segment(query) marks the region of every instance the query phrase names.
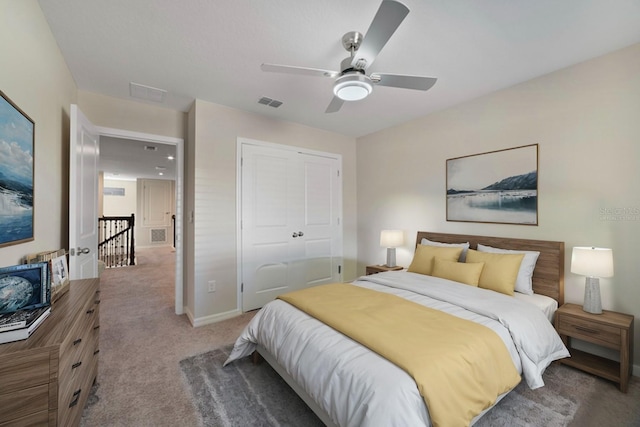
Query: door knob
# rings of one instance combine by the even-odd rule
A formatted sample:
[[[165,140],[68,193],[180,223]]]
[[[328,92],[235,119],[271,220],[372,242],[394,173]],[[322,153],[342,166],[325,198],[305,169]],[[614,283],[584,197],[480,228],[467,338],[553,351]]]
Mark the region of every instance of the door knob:
[[[82,248],[78,247],[76,251],[77,255],[86,254],[90,253],[90,248]]]
[[[300,237],[304,236],[304,234],[301,230],[300,232],[299,230],[298,235]]]
[[[296,232],[295,231],[292,235],[293,239],[294,238],[298,237],[298,233]]]

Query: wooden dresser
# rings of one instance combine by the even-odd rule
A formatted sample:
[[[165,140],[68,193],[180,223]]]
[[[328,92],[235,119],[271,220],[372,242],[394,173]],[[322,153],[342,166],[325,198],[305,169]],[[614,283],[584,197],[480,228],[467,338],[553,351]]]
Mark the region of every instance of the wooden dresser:
[[[69,290],[55,302],[50,315],[27,340],[0,345],[0,426],[77,426],[92,385],[97,377],[99,344],[99,278],[71,281]]]

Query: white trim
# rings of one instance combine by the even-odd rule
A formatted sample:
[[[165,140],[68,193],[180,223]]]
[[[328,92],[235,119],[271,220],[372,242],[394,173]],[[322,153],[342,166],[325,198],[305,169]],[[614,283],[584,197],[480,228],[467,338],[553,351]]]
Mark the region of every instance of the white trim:
[[[175,313],[179,315],[184,313],[183,288],[183,232],[184,192],[183,186],[184,180],[184,139],[159,135],[138,132],[112,128],[96,126],[100,136],[106,136],[148,142],[152,142],[172,145],[176,145],[176,161],[175,192],[176,214],[175,228],[176,232],[176,243],[175,248],[176,252],[175,289]]]
[[[104,136],[150,142],[161,143],[175,145],[181,144],[185,141],[180,138],[171,137],[159,135],[138,132],[118,129],[105,127],[96,126],[101,136]]]
[[[189,320],[193,327],[198,327],[219,322],[240,316],[242,314],[240,310],[237,309],[225,312],[202,317],[198,318],[194,318],[192,312],[186,308],[185,308],[187,316]]]

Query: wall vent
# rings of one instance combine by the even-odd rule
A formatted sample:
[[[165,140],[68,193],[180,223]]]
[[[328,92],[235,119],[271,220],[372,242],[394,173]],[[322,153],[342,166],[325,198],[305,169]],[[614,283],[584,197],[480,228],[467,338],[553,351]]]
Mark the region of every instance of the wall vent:
[[[154,243],[165,242],[167,241],[166,236],[166,229],[162,228],[163,229],[151,229],[151,242]]]

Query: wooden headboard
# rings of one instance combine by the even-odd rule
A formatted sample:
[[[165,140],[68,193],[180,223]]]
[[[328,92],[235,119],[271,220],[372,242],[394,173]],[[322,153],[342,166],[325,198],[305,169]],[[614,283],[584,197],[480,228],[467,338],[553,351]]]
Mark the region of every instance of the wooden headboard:
[[[492,237],[419,231],[416,240],[416,246],[421,243],[422,238],[443,243],[460,243],[469,242],[472,249],[476,249],[478,243],[502,249],[539,251],[540,252],[532,278],[533,288],[535,293],[548,296],[556,300],[560,307],[564,302],[564,242],[510,238]]]

